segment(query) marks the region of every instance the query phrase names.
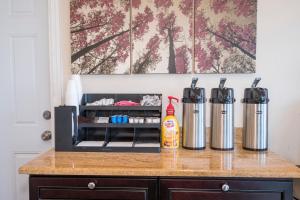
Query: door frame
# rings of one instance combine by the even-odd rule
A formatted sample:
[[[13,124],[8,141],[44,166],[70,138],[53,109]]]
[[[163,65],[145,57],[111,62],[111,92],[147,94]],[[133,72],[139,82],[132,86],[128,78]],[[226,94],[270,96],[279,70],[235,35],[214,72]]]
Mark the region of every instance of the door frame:
[[[62,58],[61,35],[60,28],[60,24],[61,24],[60,20],[61,18],[60,13],[59,0],[48,0],[48,6],[49,40],[49,62],[50,84],[50,99],[51,113],[55,114],[54,113],[54,107],[63,104],[63,99],[64,85],[63,87],[64,79],[64,68]],[[52,117],[51,124],[51,129],[53,137],[52,143],[54,146],[54,139],[55,135],[54,128],[54,121]]]

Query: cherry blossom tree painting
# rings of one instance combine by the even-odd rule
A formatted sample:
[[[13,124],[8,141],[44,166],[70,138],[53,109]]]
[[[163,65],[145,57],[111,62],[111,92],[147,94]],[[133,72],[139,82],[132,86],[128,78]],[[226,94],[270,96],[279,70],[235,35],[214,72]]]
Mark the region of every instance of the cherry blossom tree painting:
[[[257,0],[195,0],[195,52],[195,73],[255,73],[256,48],[256,32],[257,10]]]
[[[134,29],[132,31],[132,73],[136,74],[147,73],[167,73],[176,74],[191,73],[192,71],[193,27],[193,0],[132,0],[132,14],[133,18],[140,18],[141,12],[148,13],[146,12],[152,13],[152,19],[147,26],[143,26],[144,34],[140,34],[140,28]],[[134,27],[136,23],[133,21],[132,26]]]
[[[197,73],[254,73],[256,56],[256,36],[257,0],[70,0],[70,17],[72,74],[130,74],[167,73],[174,74]]]
[[[130,73],[130,0],[70,0],[70,12],[71,42],[71,51],[72,73],[79,74],[126,74]]]

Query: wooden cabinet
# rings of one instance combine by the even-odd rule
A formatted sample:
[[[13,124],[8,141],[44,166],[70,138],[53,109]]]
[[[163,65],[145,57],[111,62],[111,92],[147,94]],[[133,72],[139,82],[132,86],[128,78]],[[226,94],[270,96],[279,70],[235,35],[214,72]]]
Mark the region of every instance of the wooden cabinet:
[[[228,200],[292,200],[292,182],[288,181],[280,181],[258,180],[220,180],[198,179],[161,179],[160,182],[160,190],[161,200]]]
[[[34,177],[30,177],[30,200],[50,200],[54,199],[67,200],[135,200],[154,200],[158,198],[157,189],[157,180],[149,178],[145,179],[141,178],[103,178],[81,177]]]
[[[117,177],[93,177],[71,176],[30,176],[30,200],[51,200],[55,199],[64,200],[159,200],[247,200],[292,200],[292,180],[287,180],[245,179],[225,179],[203,178],[165,178],[155,177],[151,178]]]

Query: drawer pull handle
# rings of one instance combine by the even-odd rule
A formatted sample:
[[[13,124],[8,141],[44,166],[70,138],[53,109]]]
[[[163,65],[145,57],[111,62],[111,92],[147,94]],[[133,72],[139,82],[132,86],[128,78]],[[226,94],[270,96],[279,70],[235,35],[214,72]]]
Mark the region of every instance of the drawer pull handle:
[[[89,184],[88,182],[88,188],[92,190],[95,189],[96,185],[94,182],[90,182]]]
[[[224,192],[228,192],[230,188],[228,184],[227,185],[226,183],[222,185],[222,191]]]

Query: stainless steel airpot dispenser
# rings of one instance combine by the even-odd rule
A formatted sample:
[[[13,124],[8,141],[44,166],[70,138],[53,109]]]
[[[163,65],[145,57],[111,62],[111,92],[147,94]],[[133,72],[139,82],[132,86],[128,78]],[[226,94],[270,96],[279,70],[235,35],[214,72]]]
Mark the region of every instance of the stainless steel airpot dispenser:
[[[211,148],[217,150],[234,150],[234,103],[235,101],[233,88],[228,88],[224,87],[227,78],[221,78],[220,81],[219,88],[213,88],[211,91],[211,97],[210,102],[212,103],[211,112]]]
[[[183,141],[183,148],[189,149],[193,149],[197,150],[204,149],[206,145],[206,137],[205,114],[205,104],[206,100],[205,93],[205,89],[196,87],[196,84],[199,78],[193,78],[192,83],[190,88],[184,88],[182,103],[183,101],[183,135],[182,133]]]
[[[268,149],[268,104],[269,100],[268,95],[268,91],[266,88],[262,88],[256,87],[260,80],[260,78],[256,78],[253,83],[251,88],[246,88],[244,91],[244,99],[242,99],[242,103],[244,103],[243,108],[243,138],[243,148],[249,150],[263,151]]]

